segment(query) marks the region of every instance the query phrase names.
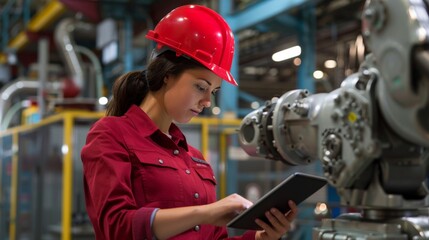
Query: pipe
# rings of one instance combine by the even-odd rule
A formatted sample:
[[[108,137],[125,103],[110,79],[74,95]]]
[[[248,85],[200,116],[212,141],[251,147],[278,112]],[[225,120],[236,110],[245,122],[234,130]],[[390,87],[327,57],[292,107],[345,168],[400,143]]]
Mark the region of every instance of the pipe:
[[[100,62],[96,55],[90,50],[88,48],[80,46],[76,46],[75,49],[77,52],[82,53],[88,57],[94,66],[95,71],[96,75],[96,80],[95,78],[96,84],[96,96],[98,101],[103,95],[102,92],[103,80],[101,63]]]
[[[38,70],[39,68],[38,74],[39,84],[37,97],[37,101],[39,113],[41,119],[45,116],[46,112],[46,107],[44,93],[45,90],[48,77],[49,49],[49,44],[48,39],[44,38],[39,40],[38,45]]]
[[[13,104],[10,108],[6,113],[4,117],[4,120],[1,122],[0,131],[7,130],[5,129],[9,128],[10,123],[12,120],[14,115],[19,112],[22,108],[24,108],[28,107],[31,103],[29,103],[29,100],[23,100]]]
[[[39,85],[38,81],[23,79],[18,79],[5,86],[0,90],[0,123],[3,123],[3,120],[6,113],[8,108],[10,108],[12,99],[16,95],[25,93],[35,95],[37,94],[37,90]]]
[[[19,96],[22,98],[19,100],[27,100],[23,97],[33,97],[37,96],[39,88],[40,82],[36,80],[27,79],[19,78],[0,89],[0,126],[4,124],[4,121],[6,121],[5,117],[11,109],[12,101],[15,97]],[[44,89],[47,91],[58,91],[62,88],[62,84],[58,82],[48,82]]]
[[[80,89],[82,89],[84,85],[84,74],[83,69],[81,64],[82,60],[75,50],[76,45],[74,40],[71,36],[71,33],[77,31],[87,31],[93,33],[95,30],[93,24],[81,22],[72,18],[66,18],[61,21],[56,28],[54,35],[57,46],[66,64],[66,67],[69,72],[70,73],[75,85]]]

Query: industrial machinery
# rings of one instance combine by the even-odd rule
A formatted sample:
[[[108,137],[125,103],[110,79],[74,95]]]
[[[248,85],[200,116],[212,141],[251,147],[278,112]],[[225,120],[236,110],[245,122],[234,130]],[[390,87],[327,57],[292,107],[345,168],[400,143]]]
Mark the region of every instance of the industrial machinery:
[[[347,77],[338,88],[331,92],[312,94],[305,90],[294,90],[284,93],[281,97],[250,113],[242,121],[239,130],[239,141],[243,149],[250,155],[281,161],[290,165],[305,165],[319,159],[322,163],[324,176],[337,191],[342,205],[359,209],[361,213],[345,213],[334,219],[323,219],[321,227],[314,229],[313,239],[429,239],[429,219],[427,179],[429,172],[429,0],[367,0],[362,15],[362,34],[371,53],[367,55],[358,72]]]

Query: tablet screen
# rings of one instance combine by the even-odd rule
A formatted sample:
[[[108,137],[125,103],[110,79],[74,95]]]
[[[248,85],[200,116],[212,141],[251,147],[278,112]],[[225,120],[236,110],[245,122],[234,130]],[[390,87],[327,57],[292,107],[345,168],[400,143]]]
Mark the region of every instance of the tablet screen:
[[[288,203],[289,200],[294,201],[297,205],[315,193],[327,183],[326,179],[321,177],[298,172],[293,174],[286,179],[262,197],[256,203],[246,210],[241,213],[228,223],[227,227],[242,229],[257,230],[262,229],[255,223],[255,219],[258,218],[269,224],[269,222],[265,216],[265,212],[270,210],[272,208],[276,208],[285,213],[290,210]]]

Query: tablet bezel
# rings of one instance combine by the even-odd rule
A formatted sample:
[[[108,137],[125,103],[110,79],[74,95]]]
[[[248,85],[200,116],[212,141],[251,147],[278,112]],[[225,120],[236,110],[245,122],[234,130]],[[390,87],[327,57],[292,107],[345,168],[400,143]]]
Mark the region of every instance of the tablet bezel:
[[[258,218],[269,224],[269,222],[265,216],[265,212],[272,208],[276,208],[285,213],[291,209],[288,204],[288,200],[294,201],[297,205],[299,204],[319,190],[327,184],[327,180],[325,178],[300,172],[296,172],[283,181],[267,193],[249,208],[238,215],[227,224],[227,227],[233,228],[253,230],[262,230],[255,222],[255,219]]]

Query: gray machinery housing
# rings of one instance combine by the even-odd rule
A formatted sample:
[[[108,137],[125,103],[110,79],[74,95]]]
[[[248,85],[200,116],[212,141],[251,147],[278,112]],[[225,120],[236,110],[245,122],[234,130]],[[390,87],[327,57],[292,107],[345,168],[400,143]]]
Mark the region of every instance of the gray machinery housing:
[[[239,140],[242,147],[249,155],[282,161],[286,164],[295,165],[305,165],[319,159],[322,163],[324,175],[332,186],[336,188],[343,205],[361,209],[359,214],[346,213],[335,219],[324,219],[321,227],[314,230],[313,239],[429,239],[429,229],[428,190],[426,181],[429,175],[429,5],[427,0],[366,0],[362,18],[363,30],[362,34],[371,53],[367,55],[358,72],[347,77],[338,89],[328,93],[311,94],[305,90],[294,90],[284,93],[279,99],[269,102],[263,107],[249,114],[243,119],[239,131]]]

